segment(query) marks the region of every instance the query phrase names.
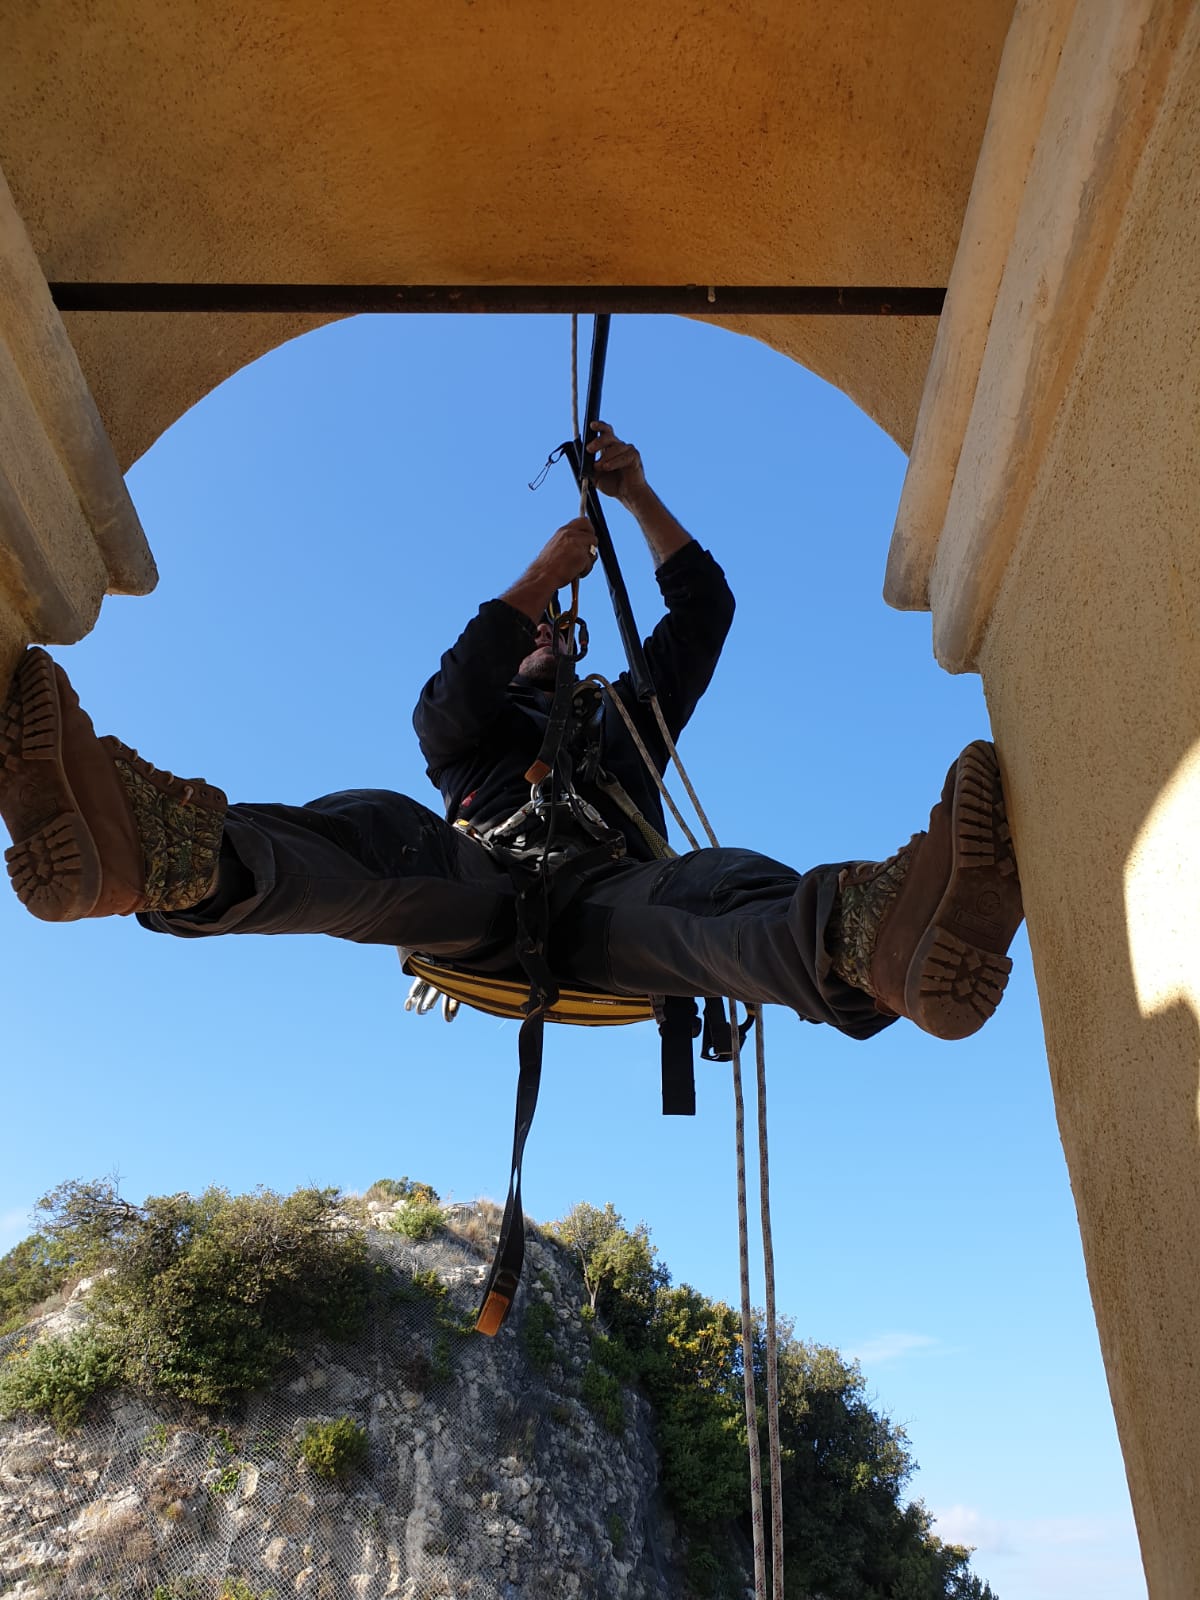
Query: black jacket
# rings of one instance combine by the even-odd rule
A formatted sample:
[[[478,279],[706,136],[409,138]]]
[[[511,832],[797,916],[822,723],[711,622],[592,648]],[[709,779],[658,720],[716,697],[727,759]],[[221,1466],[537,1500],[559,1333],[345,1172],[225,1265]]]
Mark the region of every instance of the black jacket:
[[[551,703],[551,694],[513,675],[533,646],[534,624],[500,599],[483,603],[423,690],[412,718],[431,781],[442,791],[448,820],[467,819],[483,827],[505,819],[529,800],[529,785],[523,775],[537,757]],[[709,683],[734,614],[734,600],[721,569],[709,553],[692,541],[662,564],[655,573],[668,610],[645,642],[646,659],[672,739],[678,737]],[[650,822],[666,833],[659,794],[620,716],[605,698],[600,735],[600,764],[617,779]],[[627,672],[614,685],[661,773],[667,755],[653,712],[635,701]],[[626,838],[630,857],[650,860],[652,851],[623,813],[604,795],[583,781],[577,789]]]

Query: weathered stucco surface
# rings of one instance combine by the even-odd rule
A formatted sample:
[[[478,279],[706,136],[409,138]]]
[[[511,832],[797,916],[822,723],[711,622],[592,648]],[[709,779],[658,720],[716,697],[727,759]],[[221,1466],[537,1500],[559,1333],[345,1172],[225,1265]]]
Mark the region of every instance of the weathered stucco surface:
[[[1200,293],[1200,219],[1195,198],[1200,146],[1200,21],[1194,16],[1093,319],[1092,330],[990,626],[980,663],[1019,809],[1017,825],[1030,928],[1064,1145],[1070,1166],[1099,1326],[1153,1597],[1186,1600],[1200,1593],[1198,1325],[1200,1321],[1200,942],[1194,910],[1200,872],[1200,541],[1200,344],[1194,312]]]
[[[1127,0],[1123,7],[1075,7],[1060,35],[1050,88],[1032,72],[1008,90],[1042,109],[1006,257],[988,298],[970,281],[965,315],[953,281],[942,332],[960,315],[969,339],[934,362],[893,545],[888,586],[896,602],[933,607],[935,649],[947,667],[981,672],[1005,769],[1062,1138],[1073,1185],[1101,1341],[1153,1600],[1192,1600],[1200,1592],[1197,1331],[1200,1320],[1200,603],[1200,344],[1194,313],[1200,290],[1200,6],[1163,0]],[[1002,166],[982,161],[969,215],[993,192],[1015,192]]]
[[[348,13],[313,0],[273,0],[253,8],[226,0],[63,0],[54,6],[7,8],[0,18],[0,151],[18,205],[50,279],[410,282],[944,284],[950,268],[1013,0],[845,0],[837,6],[742,0],[684,0],[596,15],[580,8],[368,0]],[[174,418],[233,370],[310,323],[274,317],[71,316],[66,320],[123,467],[135,459]],[[903,444],[909,441],[935,329],[930,321],[782,319],[752,331],[842,387]]]

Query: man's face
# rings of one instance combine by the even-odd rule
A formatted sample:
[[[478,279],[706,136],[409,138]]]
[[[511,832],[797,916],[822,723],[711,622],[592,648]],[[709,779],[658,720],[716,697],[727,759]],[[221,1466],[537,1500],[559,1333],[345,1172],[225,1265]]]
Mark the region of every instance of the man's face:
[[[569,652],[570,642],[568,633],[544,619],[535,628],[535,649],[521,661],[517,676],[540,686],[554,686],[558,656]]]

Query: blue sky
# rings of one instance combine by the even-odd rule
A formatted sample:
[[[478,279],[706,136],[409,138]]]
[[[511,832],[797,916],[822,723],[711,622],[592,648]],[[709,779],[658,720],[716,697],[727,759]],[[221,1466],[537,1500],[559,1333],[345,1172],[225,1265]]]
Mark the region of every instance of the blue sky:
[[[415,694],[477,604],[503,590],[578,503],[562,466],[535,495],[526,485],[570,428],[569,333],[565,318],[359,318],[308,334],[240,372],[173,427],[128,476],[162,579],[149,599],[108,598],[94,634],[60,655],[94,720],[161,766],[222,785],[234,800],[300,802],[342,787],[392,787],[436,805],[410,726]],[[1006,1001],[975,1039],[945,1045],[902,1023],[863,1045],[772,1010],[767,1027],[777,1298],[799,1333],[859,1357],[875,1403],[907,1428],[920,1469],[911,1484],[1005,1600],[1143,1600],[1145,1589],[1054,1113],[1028,945],[1022,931]],[[455,1199],[504,1194],[511,1129],[517,1027],[464,1012],[452,1026],[402,1011],[407,986],[393,952],[311,937],[172,941],[118,919],[62,927],[35,923],[10,895],[0,905],[9,992],[6,1162],[0,1176],[0,1250],[25,1235],[33,1200],[61,1179],[117,1172],[128,1197],[181,1189],[332,1184],[360,1190],[382,1175],[421,1178]],[[683,754],[722,842],[754,847],[802,869],[823,860],[886,857],[925,823],[951,758],[989,726],[979,679],[945,675],[931,657],[929,617],[888,610],[879,595],[905,457],[847,398],[755,341],[677,319],[614,320],[604,410],[618,432],[640,444],[650,479],[686,526],[722,560],[739,609],[718,677],[683,741]],[[675,1278],[737,1303],[737,1256],[730,1069],[699,1063],[696,1119],[661,1118],[655,1030],[550,1030],[541,1102],[525,1162],[525,1207],[545,1221],[583,1199],[645,1222]],[[615,507],[609,517],[643,633],[658,610],[651,565],[635,526]],[[600,575],[583,587],[596,669],[621,665]]]

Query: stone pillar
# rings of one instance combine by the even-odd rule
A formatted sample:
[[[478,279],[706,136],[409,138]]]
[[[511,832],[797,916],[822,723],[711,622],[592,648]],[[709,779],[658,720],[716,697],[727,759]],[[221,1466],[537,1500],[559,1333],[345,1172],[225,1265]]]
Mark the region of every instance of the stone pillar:
[[[1200,1590],[1200,676],[1200,7],[1190,0],[1050,0],[1017,6],[922,407],[889,561],[885,595],[894,606],[932,609],[936,655],[949,670],[982,673],[1008,786],[1059,1122],[1077,1207],[1089,1279],[1152,1600],[1195,1600]]]
[[[0,683],[5,683],[26,642],[74,643],[93,627],[104,593],[146,594],[153,588],[158,574],[88,387],[4,178],[0,174]]]

